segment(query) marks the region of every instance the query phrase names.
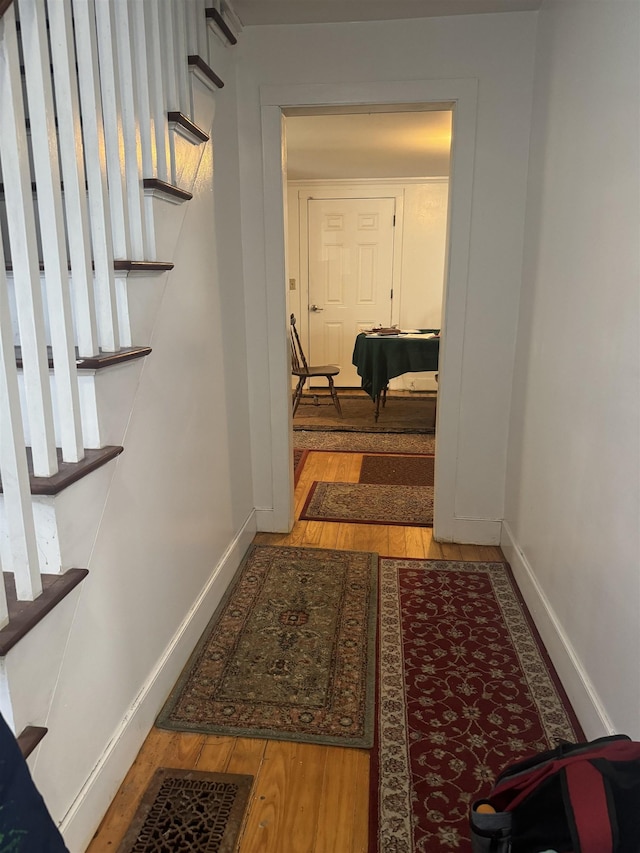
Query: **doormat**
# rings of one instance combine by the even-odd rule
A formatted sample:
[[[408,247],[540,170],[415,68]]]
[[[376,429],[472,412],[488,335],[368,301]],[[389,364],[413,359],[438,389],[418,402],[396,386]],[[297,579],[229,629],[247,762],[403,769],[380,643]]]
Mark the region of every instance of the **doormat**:
[[[506,563],[436,561],[386,558],[380,560],[380,619],[376,738],[371,767],[370,853],[394,851],[441,853],[470,853],[469,826],[470,802],[487,795],[497,774],[510,763],[538,751],[549,749],[563,740],[581,740],[584,736],[530,620]]]
[[[377,593],[377,556],[369,553],[323,549],[252,545],[231,589],[226,594],[157,720],[157,726],[170,729],[368,748],[372,745]]]
[[[433,526],[433,487],[315,481],[312,485],[300,516],[300,520],[312,520],[316,521],[429,527]]]
[[[117,853],[234,853],[253,781],[253,776],[202,772],[159,767],[147,789]]]
[[[293,434],[294,448],[334,452],[390,453],[415,454],[428,454],[433,455],[435,451],[435,434],[409,434],[346,432],[296,429]]]
[[[359,483],[423,486],[434,487],[434,464],[435,460],[433,456],[396,456],[388,455],[384,456],[364,455],[362,461],[359,479]]]

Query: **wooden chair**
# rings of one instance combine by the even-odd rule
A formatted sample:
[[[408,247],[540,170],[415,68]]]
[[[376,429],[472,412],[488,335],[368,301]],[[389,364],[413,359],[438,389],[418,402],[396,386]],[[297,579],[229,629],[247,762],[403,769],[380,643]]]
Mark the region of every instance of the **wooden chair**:
[[[302,394],[307,379],[317,377],[326,377],[333,402],[340,417],[342,417],[342,412],[336,389],[332,378],[340,373],[340,368],[336,365],[309,366],[306,360],[296,327],[296,317],[291,313],[290,318],[290,331],[292,366],[292,375],[299,377],[294,394],[293,405],[293,416],[295,416]]]

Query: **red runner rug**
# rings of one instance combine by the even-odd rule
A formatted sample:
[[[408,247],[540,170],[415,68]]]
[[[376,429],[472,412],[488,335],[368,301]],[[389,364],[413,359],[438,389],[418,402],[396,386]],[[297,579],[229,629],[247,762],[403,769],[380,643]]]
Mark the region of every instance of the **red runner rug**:
[[[376,741],[372,758],[370,853],[470,853],[468,819],[470,802],[487,793],[496,775],[509,763],[556,745],[561,740],[576,740],[584,737],[527,615],[506,564],[384,558],[380,562],[379,658]]]

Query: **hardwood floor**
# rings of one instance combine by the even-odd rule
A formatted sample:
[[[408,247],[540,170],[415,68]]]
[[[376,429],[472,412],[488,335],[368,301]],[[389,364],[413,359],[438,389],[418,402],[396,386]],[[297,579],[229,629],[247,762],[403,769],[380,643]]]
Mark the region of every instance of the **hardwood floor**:
[[[88,853],[115,850],[123,837],[140,799],[156,768],[161,766],[254,775],[255,779],[238,853],[366,853],[368,841],[369,756],[367,751],[296,743],[169,732],[153,728],[88,849]],[[278,544],[374,551],[383,556],[465,560],[504,560],[501,550],[495,547],[442,544],[432,541],[432,530],[427,528],[297,521],[290,535],[258,534],[254,541],[263,544]],[[310,452],[296,488],[296,519],[299,514],[308,490],[313,480],[358,481],[362,454]]]

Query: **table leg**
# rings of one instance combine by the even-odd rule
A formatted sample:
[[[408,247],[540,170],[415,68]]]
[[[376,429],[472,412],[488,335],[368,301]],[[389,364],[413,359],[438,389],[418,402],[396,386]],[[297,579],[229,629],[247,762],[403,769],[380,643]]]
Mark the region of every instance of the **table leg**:
[[[375,422],[377,423],[379,415],[380,405],[380,395],[378,394],[375,399],[375,403],[374,418]]]

